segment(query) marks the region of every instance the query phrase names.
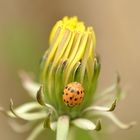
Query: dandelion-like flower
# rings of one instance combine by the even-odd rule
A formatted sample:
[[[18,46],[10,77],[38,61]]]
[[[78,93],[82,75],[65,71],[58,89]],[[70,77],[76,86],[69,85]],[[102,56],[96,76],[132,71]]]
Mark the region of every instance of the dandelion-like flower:
[[[9,117],[14,118],[20,118],[29,122],[26,126],[29,126],[35,122],[35,121],[39,123],[27,139],[28,140],[33,140],[46,127],[51,129],[56,132],[56,140],[66,140],[68,135],[70,126],[73,125],[82,129],[87,130],[94,130],[99,131],[101,128],[101,123],[100,119],[102,116],[106,117],[110,119],[118,126],[123,129],[127,129],[134,125],[134,122],[127,124],[122,123],[112,112],[116,106],[116,100],[119,100],[121,98],[122,92],[119,84],[120,80],[118,75],[116,82],[110,87],[105,90],[101,93],[97,95],[95,94],[99,75],[100,71],[100,62],[95,52],[96,40],[94,31],[92,27],[85,27],[84,22],[78,21],[77,17],[67,18],[69,17],[65,17],[56,23],[51,32],[50,37],[50,46],[43,56],[40,67],[40,83],[36,83],[31,80],[25,72],[21,72],[20,75],[22,79],[23,86],[30,94],[34,99],[38,99],[33,102],[27,103],[15,109],[14,109],[12,100],[10,100],[10,111],[4,111],[3,107],[0,110]],[[95,103],[99,100],[106,98],[110,99],[111,93],[113,91],[117,91],[112,102],[109,107],[100,106],[96,106]],[[93,122],[91,118],[97,116],[96,122]],[[13,126],[16,130],[17,128],[14,122]],[[24,126],[23,129],[28,128]]]

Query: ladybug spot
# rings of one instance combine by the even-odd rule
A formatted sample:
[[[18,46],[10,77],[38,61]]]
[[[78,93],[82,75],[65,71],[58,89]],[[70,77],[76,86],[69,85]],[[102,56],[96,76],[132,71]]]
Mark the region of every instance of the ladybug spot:
[[[78,96],[79,95],[79,91],[77,91]]]
[[[77,98],[73,99],[76,101],[77,101]]]
[[[82,97],[79,98],[82,99]]]
[[[67,87],[66,85],[65,89],[69,88]]]
[[[72,88],[71,90],[72,94],[74,91]]]
[[[70,97],[70,99],[71,101],[73,97]]]
[[[69,103],[69,101],[66,102]]]
[[[82,95],[82,90],[81,93]]]
[[[65,103],[65,98],[64,101]]]
[[[67,89],[70,90],[72,88],[70,87]]]
[[[68,95],[68,93],[65,94]]]

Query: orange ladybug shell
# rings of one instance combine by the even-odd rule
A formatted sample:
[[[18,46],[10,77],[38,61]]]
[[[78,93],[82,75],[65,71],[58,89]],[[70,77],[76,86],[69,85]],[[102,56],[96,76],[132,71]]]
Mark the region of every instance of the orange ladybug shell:
[[[76,82],[71,82],[73,83],[69,83],[64,89],[63,94],[63,100],[65,104],[71,107],[73,107],[80,104],[83,100],[84,98],[84,89],[80,83]]]

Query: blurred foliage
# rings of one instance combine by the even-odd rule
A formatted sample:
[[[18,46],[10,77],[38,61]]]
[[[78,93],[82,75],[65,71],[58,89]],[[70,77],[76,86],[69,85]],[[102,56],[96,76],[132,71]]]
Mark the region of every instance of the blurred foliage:
[[[42,52],[43,45],[45,45],[47,46],[47,42],[46,40],[46,44],[42,44],[45,42],[43,42],[40,34],[39,35],[39,30],[34,26],[28,26],[20,24],[16,25],[12,25],[4,27],[3,32],[3,49],[4,61],[7,60],[9,66],[10,64],[12,69],[17,69],[17,71],[23,69],[28,71],[33,72],[38,75],[39,69],[39,60],[40,60],[42,55],[44,52],[44,51]]]

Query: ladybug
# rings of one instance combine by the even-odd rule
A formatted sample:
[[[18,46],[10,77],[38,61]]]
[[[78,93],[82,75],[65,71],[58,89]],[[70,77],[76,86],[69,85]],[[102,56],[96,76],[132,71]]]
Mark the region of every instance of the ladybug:
[[[79,104],[83,101],[84,97],[84,89],[80,83],[76,82],[71,82],[73,83],[70,83],[66,86],[65,87],[63,91],[63,100],[65,104],[71,107],[73,107],[77,105],[81,105]]]

